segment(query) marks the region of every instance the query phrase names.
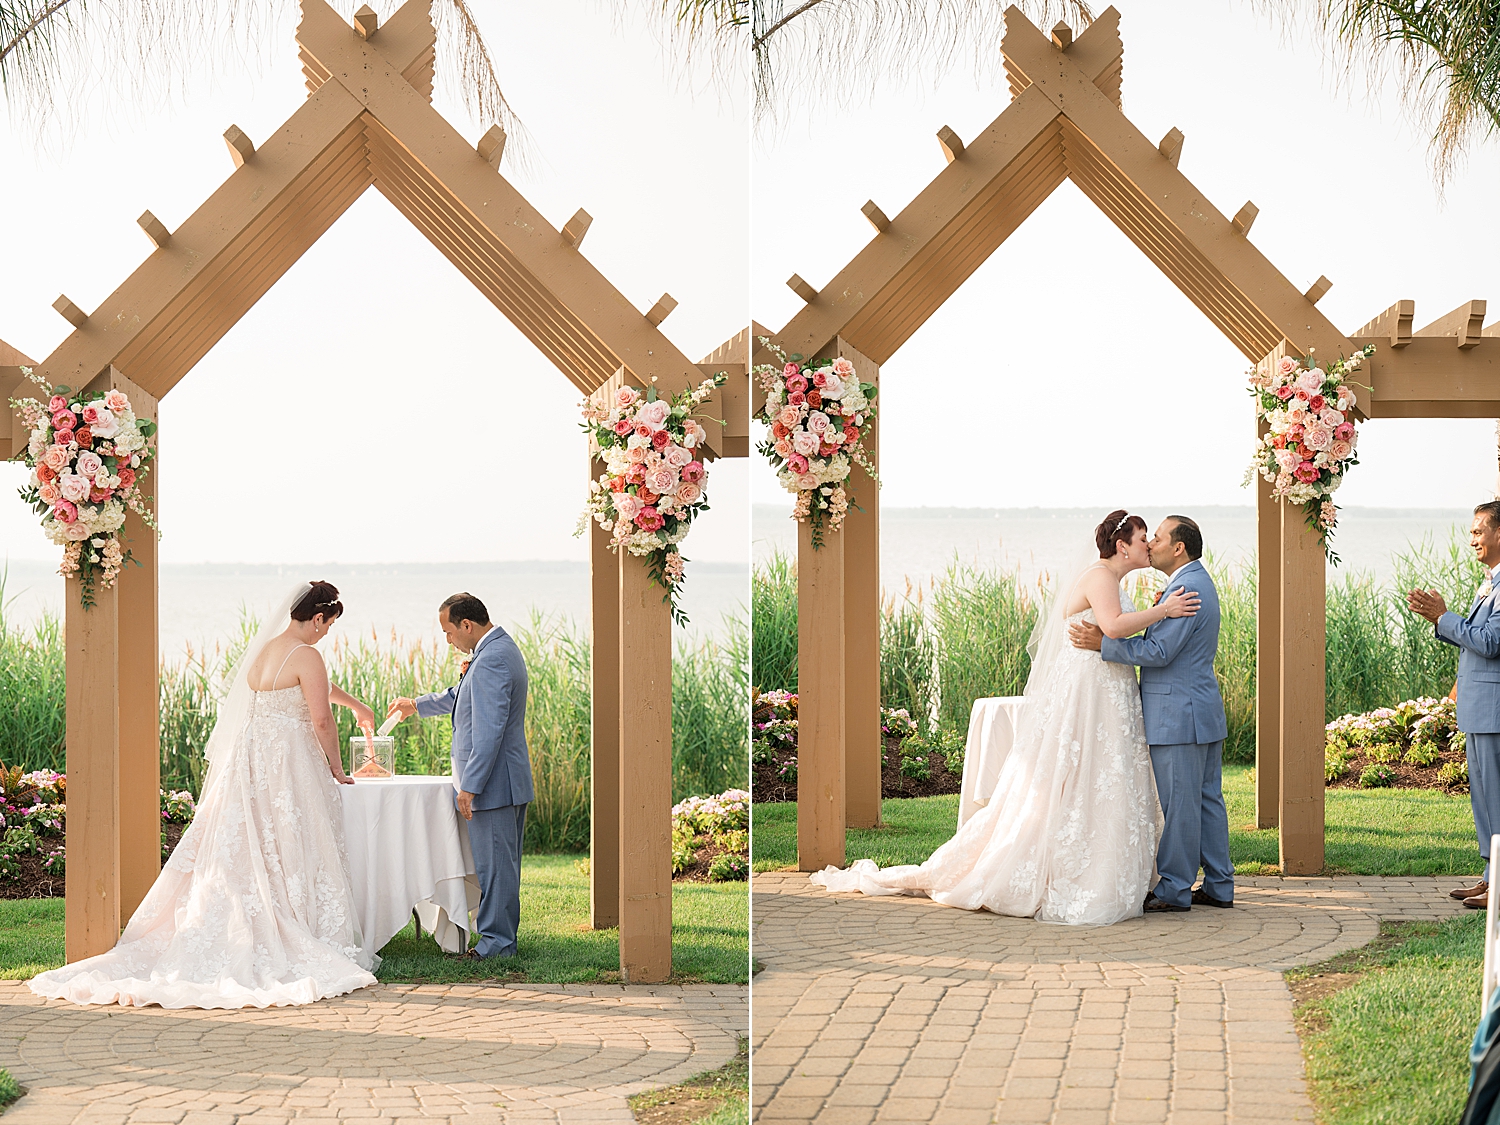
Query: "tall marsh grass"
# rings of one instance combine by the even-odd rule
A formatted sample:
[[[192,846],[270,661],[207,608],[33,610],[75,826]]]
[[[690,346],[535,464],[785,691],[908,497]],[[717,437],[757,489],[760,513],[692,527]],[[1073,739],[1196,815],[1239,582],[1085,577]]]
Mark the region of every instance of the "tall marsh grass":
[[[513,632],[528,668],[527,731],[536,795],[528,811],[525,846],[534,852],[586,850],[589,839],[591,668],[589,638],[568,621],[536,617]],[[748,637],[744,622],[727,618],[720,639],[695,646],[679,643],[673,667],[673,799],[748,787]],[[29,768],[65,769],[64,643],[59,622],[45,616],[26,633],[7,625],[0,599],[0,761]],[[160,724],[162,785],[199,793],[204,770],[202,754],[229,672],[257,624],[247,617],[230,645],[204,653],[189,649],[183,661],[161,664]],[[437,641],[409,642],[394,634],[372,634],[336,638],[325,653],[332,681],[372,706],[380,718],[391,699],[439,690],[459,680],[458,660],[452,650]],[[397,772],[410,774],[443,774],[449,772],[450,720],[412,718],[395,727]],[[335,707],[342,745],[357,732],[351,712]]]
[[[964,730],[975,697],[1020,694],[1030,670],[1025,647],[1046,592],[1042,586],[1022,580],[1019,573],[956,563],[927,587],[886,599],[882,607],[881,677],[883,705],[908,708],[913,717],[935,716],[940,726]],[[1365,573],[1331,576],[1327,592],[1326,716],[1330,719],[1422,695],[1445,696],[1454,680],[1458,650],[1434,639],[1431,625],[1405,609],[1405,592],[1415,587],[1436,588],[1459,613],[1467,610],[1483,571],[1465,543],[1456,537],[1440,548],[1427,539],[1395,554],[1392,581],[1378,584]],[[1219,592],[1222,628],[1215,667],[1228,716],[1225,760],[1250,762],[1255,752],[1256,578],[1254,569],[1206,561]],[[796,624],[795,561],[779,553],[753,571],[752,663],[760,690],[795,687]],[[1138,586],[1137,602],[1144,604],[1159,581]]]

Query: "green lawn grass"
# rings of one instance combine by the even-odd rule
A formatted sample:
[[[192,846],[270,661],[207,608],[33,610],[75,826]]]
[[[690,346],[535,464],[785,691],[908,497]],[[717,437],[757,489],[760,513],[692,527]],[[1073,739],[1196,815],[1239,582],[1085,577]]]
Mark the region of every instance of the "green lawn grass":
[[[1438,874],[1468,875],[1482,873],[1468,795],[1414,790],[1331,790],[1326,791],[1326,870],[1332,874],[1407,875]],[[888,800],[882,802],[883,828],[847,830],[847,859],[872,858],[882,865],[921,862],[955,832],[958,801],[957,795]],[[1278,870],[1278,831],[1254,829],[1254,787],[1246,765],[1225,765],[1224,791],[1229,814],[1231,854],[1238,874],[1275,874]],[[752,846],[753,870],[766,871],[796,864],[796,808],[792,803],[757,803],[753,808]]]
[[[523,858],[521,897],[522,916],[517,957],[503,962],[463,961],[443,954],[429,935],[417,940],[411,925],[382,949],[383,962],[377,975],[384,981],[445,983],[493,979],[542,983],[601,982],[619,980],[618,931],[589,929],[589,883],[583,858],[572,855],[536,855]],[[748,982],[748,897],[745,883],[674,884],[673,980],[742,983]],[[63,900],[37,900],[0,900],[0,979],[23,979],[63,963]]]
[[[1405,938],[1389,946],[1351,953],[1331,963],[1287,974],[1292,981],[1322,972],[1354,972],[1360,975],[1351,986],[1298,1007],[1310,1091],[1322,1125],[1449,1125],[1458,1120],[1466,1098],[1469,1078],[1468,1049],[1479,1019],[1479,995],[1483,958],[1484,917],[1477,914],[1440,923],[1407,924],[1398,931],[1386,926],[1388,938],[1395,931]]]

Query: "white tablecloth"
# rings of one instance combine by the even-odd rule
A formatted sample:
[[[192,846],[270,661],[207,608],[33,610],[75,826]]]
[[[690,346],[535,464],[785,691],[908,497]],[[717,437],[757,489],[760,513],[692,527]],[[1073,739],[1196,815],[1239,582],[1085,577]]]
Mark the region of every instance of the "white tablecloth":
[[[977,698],[973,704],[967,736],[958,820],[959,827],[992,798],[1001,769],[1013,743],[1017,715],[1024,702],[1024,697]]]
[[[459,954],[468,948],[471,912],[479,906],[479,890],[466,826],[455,808],[453,783],[448,776],[398,776],[387,779],[361,779],[351,786],[341,786],[354,901],[366,947],[376,951],[403,929],[415,910],[423,929],[432,933],[442,949]]]

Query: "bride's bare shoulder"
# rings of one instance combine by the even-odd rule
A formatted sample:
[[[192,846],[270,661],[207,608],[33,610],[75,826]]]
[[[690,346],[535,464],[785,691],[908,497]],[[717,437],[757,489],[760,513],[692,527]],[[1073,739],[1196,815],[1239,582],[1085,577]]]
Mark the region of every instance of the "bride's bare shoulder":
[[[1111,582],[1107,569],[1099,565],[1091,565],[1078,576],[1070,593],[1067,611],[1068,616],[1082,612],[1090,607]]]

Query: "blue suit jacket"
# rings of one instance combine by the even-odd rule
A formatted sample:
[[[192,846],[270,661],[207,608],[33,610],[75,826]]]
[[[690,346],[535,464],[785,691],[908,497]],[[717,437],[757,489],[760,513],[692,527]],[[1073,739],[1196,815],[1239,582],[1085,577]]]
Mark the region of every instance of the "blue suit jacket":
[[[1500,604],[1500,584],[1487,597],[1477,597],[1466,619],[1451,611],[1441,615],[1435,625],[1435,633],[1438,639],[1460,647],[1457,681],[1457,726],[1465,733],[1500,733]]]
[[[424,717],[452,716],[452,757],[461,790],[476,794],[472,807],[483,810],[530,803],[535,795],[524,724],[528,685],[525,663],[515,641],[499,626],[493,626],[477,644],[468,669],[456,687],[416,698],[417,713]]]
[[[1106,661],[1140,666],[1140,686],[1147,744],[1153,745],[1210,744],[1224,740],[1227,734],[1225,712],[1214,669],[1220,626],[1220,608],[1216,589],[1202,561],[1194,560],[1179,568],[1168,581],[1164,594],[1180,586],[1200,594],[1200,607],[1194,616],[1165,619],[1150,626],[1143,635],[1121,639],[1103,638],[1102,655]]]

